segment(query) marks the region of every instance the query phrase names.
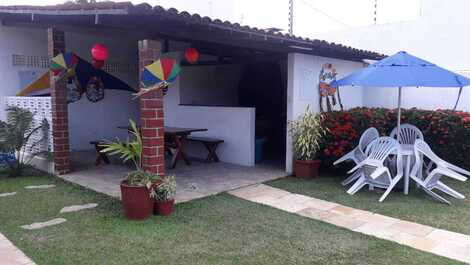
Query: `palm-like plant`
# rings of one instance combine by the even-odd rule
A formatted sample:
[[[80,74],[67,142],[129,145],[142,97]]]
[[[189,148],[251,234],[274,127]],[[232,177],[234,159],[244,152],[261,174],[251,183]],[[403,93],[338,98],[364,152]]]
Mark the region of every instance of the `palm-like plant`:
[[[130,120],[130,127],[128,131],[131,135],[131,139],[127,139],[127,141],[123,142],[118,139],[114,142],[108,142],[101,145],[104,149],[100,152],[107,153],[110,155],[119,155],[121,159],[125,162],[132,161],[136,169],[135,172],[130,173],[127,178],[129,186],[147,186],[150,190],[153,181],[159,178],[157,175],[144,171],[142,165],[142,138],[138,128],[136,124],[133,120]]]
[[[310,110],[308,105],[304,114],[298,117],[298,119],[290,122],[289,125],[289,130],[292,137],[292,141],[294,152],[295,159],[300,160],[312,160],[316,157],[317,153],[321,148],[322,138],[326,135],[327,131],[324,127],[322,123],[322,118],[321,114],[315,113]]]
[[[49,153],[47,150],[36,151],[36,147],[44,143],[48,138],[49,125],[46,119],[43,119],[38,126],[34,126],[34,114],[28,110],[17,107],[9,107],[6,109],[7,113],[7,121],[0,121],[0,152],[7,153],[14,153],[16,158],[14,161],[6,161],[9,168],[10,176],[20,176],[22,173],[24,168],[29,165],[33,158],[41,154]],[[42,130],[42,134],[40,138],[34,141],[32,140],[32,136]]]

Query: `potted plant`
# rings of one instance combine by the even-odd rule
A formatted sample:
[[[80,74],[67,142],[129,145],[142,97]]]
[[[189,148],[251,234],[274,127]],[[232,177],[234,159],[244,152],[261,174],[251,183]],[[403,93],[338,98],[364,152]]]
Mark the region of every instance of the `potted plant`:
[[[102,145],[104,149],[100,151],[113,155],[120,155],[120,158],[125,162],[132,161],[136,169],[136,170],[128,174],[126,179],[122,181],[120,186],[123,210],[124,214],[128,219],[135,220],[142,220],[147,218],[152,215],[153,209],[153,198],[151,197],[154,191],[159,176],[149,172],[145,172],[142,167],[142,139],[138,129],[134,121],[130,120],[130,127],[129,131],[132,137],[125,142],[118,140],[115,142],[109,142]]]
[[[292,139],[294,158],[294,172],[297,177],[304,177],[313,178],[318,176],[318,171],[321,161],[316,159],[317,153],[321,148],[321,141],[326,133],[322,123],[322,118],[321,114],[315,113],[310,110],[308,105],[305,113],[299,116],[297,120],[289,122],[289,129]]]
[[[165,216],[170,215],[173,211],[174,205],[175,199],[174,201],[174,196],[176,192],[176,180],[175,176],[166,176],[168,177],[161,178],[159,184],[154,191],[155,204],[154,205],[154,214],[157,214]]]

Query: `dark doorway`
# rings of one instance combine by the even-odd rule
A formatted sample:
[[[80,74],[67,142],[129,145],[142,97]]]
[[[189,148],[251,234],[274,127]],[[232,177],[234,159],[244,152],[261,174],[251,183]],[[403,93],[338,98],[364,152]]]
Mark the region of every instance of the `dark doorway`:
[[[263,149],[262,162],[284,165],[285,161],[286,144],[287,80],[287,63],[285,59],[277,62],[269,62],[246,64],[244,68],[239,87],[239,106],[256,108],[256,133],[257,145],[262,141]]]

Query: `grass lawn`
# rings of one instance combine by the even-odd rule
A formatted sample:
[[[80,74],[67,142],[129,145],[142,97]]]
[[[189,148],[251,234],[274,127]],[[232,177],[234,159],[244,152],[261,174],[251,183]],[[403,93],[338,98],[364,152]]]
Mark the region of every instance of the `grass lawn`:
[[[387,198],[381,203],[378,201],[383,191],[369,192],[367,186],[353,196],[346,194],[347,187],[344,187],[340,184],[343,178],[335,177],[326,175],[317,179],[311,180],[292,177],[278,180],[266,184],[292,192],[306,195],[356,208],[370,211],[439,228],[470,235],[470,181],[465,182],[455,181],[446,178],[444,182],[466,196],[466,200],[459,200],[449,197],[452,205],[443,204],[436,201],[422,191],[417,189],[414,184],[410,184],[410,192],[407,196],[400,192],[391,192]]]
[[[118,200],[87,190],[52,177],[25,177],[13,179],[0,179],[0,193],[18,191],[16,196],[0,198],[0,231],[11,240],[39,265],[78,264],[220,264],[382,264],[461,264],[461,263],[386,241],[377,239],[320,222],[243,200],[224,194],[177,205],[175,214],[169,217],[155,217],[143,222],[128,221],[123,218]],[[23,230],[18,226],[63,216],[69,221],[60,225],[33,231]],[[99,202],[99,207],[89,210],[59,215],[59,210],[67,205]],[[56,188],[45,190],[24,190],[23,186],[56,183]],[[303,181],[289,179],[284,181],[274,182],[273,185],[289,187],[293,189]],[[309,181],[303,183],[318,190],[318,182],[327,187],[328,179],[320,181]]]

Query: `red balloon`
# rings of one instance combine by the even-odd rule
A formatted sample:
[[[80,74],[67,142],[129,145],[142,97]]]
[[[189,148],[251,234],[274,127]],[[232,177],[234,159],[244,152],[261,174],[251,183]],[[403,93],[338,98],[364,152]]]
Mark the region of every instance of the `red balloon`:
[[[93,59],[92,62],[93,67],[97,69],[99,69],[103,68],[104,64],[104,61],[102,60],[97,60]]]
[[[107,60],[109,55],[108,49],[105,45],[101,44],[96,44],[92,47],[91,51],[93,59],[103,61]]]
[[[194,48],[187,48],[185,51],[185,57],[188,62],[193,63],[197,62],[197,61],[199,58],[199,52]]]

